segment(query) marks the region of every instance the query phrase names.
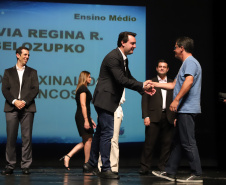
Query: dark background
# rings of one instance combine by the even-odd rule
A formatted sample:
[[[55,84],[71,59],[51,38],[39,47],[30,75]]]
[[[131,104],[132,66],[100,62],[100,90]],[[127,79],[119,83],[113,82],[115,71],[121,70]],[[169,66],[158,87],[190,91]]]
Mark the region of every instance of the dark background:
[[[168,76],[174,79],[181,65],[180,61],[174,58],[173,48],[177,37],[182,36],[187,36],[193,38],[195,42],[195,48],[194,57],[200,62],[203,71],[202,90],[201,100],[202,112],[197,118],[196,123],[196,136],[200,154],[201,161],[203,167],[210,167],[225,168],[226,162],[225,158],[226,154],[225,146],[226,136],[226,122],[225,118],[226,108],[226,104],[218,101],[218,92],[226,92],[226,88],[224,76],[226,65],[224,60],[225,46],[225,25],[224,5],[217,1],[209,0],[141,0],[134,0],[130,1],[122,0],[109,1],[105,0],[48,0],[39,0],[39,2],[52,2],[75,3],[88,4],[123,5],[134,6],[132,5],[146,6],[147,18],[146,29],[146,76],[148,80],[156,74],[155,68],[158,59],[165,59],[169,64],[170,69]],[[75,144],[56,144],[33,144],[33,167],[52,167],[60,167],[63,165],[57,160],[70,151]],[[139,166],[139,161],[143,143],[120,143],[120,167]],[[80,153],[75,155],[70,162],[70,167],[80,167],[84,161],[83,150]],[[4,167],[4,160],[5,144],[1,144],[0,156],[2,160],[1,161],[0,167]],[[18,162],[21,154],[20,147],[21,144],[18,144]],[[187,165],[186,161],[182,161],[182,165]],[[154,160],[154,166],[157,160]],[[157,153],[155,157],[159,157]]]

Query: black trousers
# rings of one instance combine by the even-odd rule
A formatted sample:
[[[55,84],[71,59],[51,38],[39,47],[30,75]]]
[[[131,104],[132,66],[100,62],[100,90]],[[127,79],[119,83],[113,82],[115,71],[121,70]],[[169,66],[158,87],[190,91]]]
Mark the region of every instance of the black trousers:
[[[143,170],[148,171],[152,165],[152,159],[155,151],[156,145],[158,142],[160,145],[160,153],[159,157],[158,166],[159,170],[163,171],[170,154],[170,152],[172,141],[174,128],[173,124],[169,123],[166,117],[166,113],[164,112],[163,111],[161,121],[156,123],[150,122],[150,126],[146,126],[145,131],[145,140],[143,150],[141,155],[141,159],[140,163],[142,171]]]
[[[6,168],[14,169],[16,164],[16,142],[18,134],[19,122],[21,126],[22,147],[22,153],[21,168],[29,168],[32,162],[32,130],[33,126],[34,114],[33,112],[26,112],[22,110],[18,110],[16,111],[10,112],[6,112],[6,121],[7,127],[6,125],[7,133],[6,154],[6,161],[7,163]]]

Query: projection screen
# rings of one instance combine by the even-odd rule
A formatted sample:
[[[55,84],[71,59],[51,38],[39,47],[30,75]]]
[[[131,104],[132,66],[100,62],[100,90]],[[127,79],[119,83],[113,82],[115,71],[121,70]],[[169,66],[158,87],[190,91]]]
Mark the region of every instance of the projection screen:
[[[15,52],[16,48],[23,45],[30,49],[30,58],[27,65],[37,70],[40,86],[40,90],[36,100],[37,111],[34,118],[33,135],[33,143],[73,143],[82,142],[77,130],[75,122],[76,103],[74,97],[79,75],[81,71],[86,70],[91,73],[92,81],[88,88],[93,94],[97,80],[101,63],[106,54],[117,47],[118,34],[123,31],[131,31],[137,33],[136,39],[137,41],[136,48],[133,55],[128,56],[130,69],[133,76],[139,81],[145,81],[146,49],[146,8],[143,6],[127,6],[83,4],[55,3],[24,1],[0,1],[0,83],[2,86],[2,79],[5,69],[16,65],[16,57]],[[126,89],[126,102],[122,105],[124,114],[120,132],[119,142],[139,142],[144,140],[144,126],[141,113],[141,95],[133,90]],[[1,142],[6,142],[6,128],[5,113],[3,112],[5,99],[1,92],[0,95],[0,136]],[[93,106],[91,103],[91,115],[94,121],[97,122],[97,115]],[[19,130],[18,137],[18,142],[22,138]]]

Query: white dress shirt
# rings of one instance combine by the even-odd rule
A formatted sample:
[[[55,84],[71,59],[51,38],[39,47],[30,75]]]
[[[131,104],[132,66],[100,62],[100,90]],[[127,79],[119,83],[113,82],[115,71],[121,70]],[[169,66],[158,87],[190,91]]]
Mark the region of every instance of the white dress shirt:
[[[115,112],[116,112],[118,118],[122,116],[123,118],[123,112],[121,104],[123,104],[125,101],[125,90],[124,88],[123,93],[121,99],[119,103],[119,105]],[[118,48],[121,53],[123,57],[125,69],[126,71],[126,66],[125,61],[127,58],[124,54],[120,49],[121,48]]]
[[[166,108],[166,98],[167,90],[161,89],[162,95],[162,109],[165,110]],[[157,76],[159,83],[167,83],[167,76],[163,79],[162,79],[158,76]]]
[[[21,70],[16,64],[16,67],[19,79],[20,86],[18,98],[19,100],[21,97],[21,88],[22,84],[23,76],[25,70],[25,66],[21,67],[23,68]],[[16,100],[15,98],[12,102],[13,105]]]

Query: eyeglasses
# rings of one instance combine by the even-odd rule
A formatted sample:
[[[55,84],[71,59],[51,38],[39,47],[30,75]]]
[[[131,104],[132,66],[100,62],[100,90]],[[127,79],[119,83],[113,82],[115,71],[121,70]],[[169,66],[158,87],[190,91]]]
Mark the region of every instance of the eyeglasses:
[[[178,45],[174,47],[174,50],[177,48],[183,47],[181,46],[179,47]]]

